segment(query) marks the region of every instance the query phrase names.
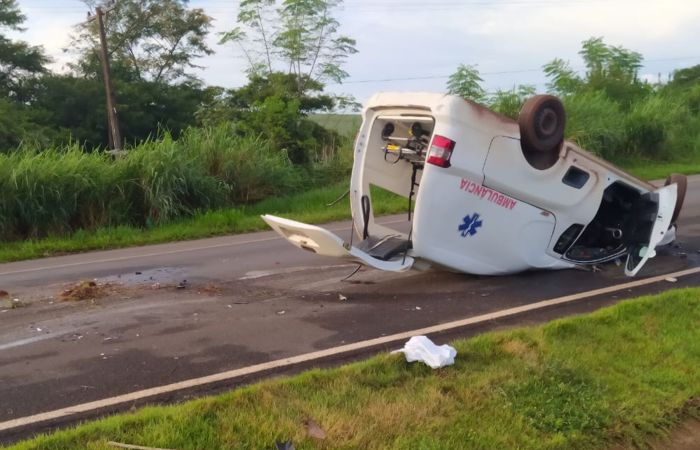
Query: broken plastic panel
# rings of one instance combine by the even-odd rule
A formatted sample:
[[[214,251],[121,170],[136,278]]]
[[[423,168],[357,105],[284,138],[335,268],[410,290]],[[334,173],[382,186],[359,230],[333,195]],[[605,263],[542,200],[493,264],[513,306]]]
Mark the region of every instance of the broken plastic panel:
[[[406,255],[407,247],[401,247],[401,251],[390,253],[382,252],[381,258],[388,258],[384,260],[372,255],[372,250],[379,249],[379,246],[371,246],[365,251],[348,243],[333,233],[320,227],[270,215],[262,215],[262,219],[277,232],[297,247],[320,255],[337,257],[356,262],[381,270],[396,272],[402,272],[408,270],[412,267],[414,259]],[[391,239],[381,240],[377,242],[386,244],[396,241]]]

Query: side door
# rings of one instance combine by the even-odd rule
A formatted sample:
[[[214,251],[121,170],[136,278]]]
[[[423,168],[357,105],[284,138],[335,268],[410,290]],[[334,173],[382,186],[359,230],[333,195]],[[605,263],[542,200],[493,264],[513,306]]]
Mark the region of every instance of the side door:
[[[635,276],[649,259],[655,256],[655,248],[662,241],[669,230],[677,197],[677,184],[672,184],[643,195],[634,215],[631,220],[636,221],[632,224],[633,230],[630,239],[627,243],[628,247],[628,256],[625,266],[625,275],[630,276]]]

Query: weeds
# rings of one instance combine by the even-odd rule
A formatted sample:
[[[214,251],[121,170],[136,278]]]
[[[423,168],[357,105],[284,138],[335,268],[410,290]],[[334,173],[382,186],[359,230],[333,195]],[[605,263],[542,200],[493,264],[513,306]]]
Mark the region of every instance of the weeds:
[[[0,154],[0,239],[6,241],[55,235],[65,235],[78,230],[92,230],[102,227],[130,226],[149,227],[226,206],[249,204],[267,198],[299,191],[327,181],[349,170],[348,160],[340,157],[338,153],[326,155],[326,159],[304,167],[294,166],[284,153],[273,148],[270,143],[259,137],[237,137],[228,125],[214,128],[188,130],[176,141],[167,135],[163,139],[147,141],[129,151],[125,157],[115,159],[103,153],[87,153],[77,145],[40,151],[26,149],[7,154]]]

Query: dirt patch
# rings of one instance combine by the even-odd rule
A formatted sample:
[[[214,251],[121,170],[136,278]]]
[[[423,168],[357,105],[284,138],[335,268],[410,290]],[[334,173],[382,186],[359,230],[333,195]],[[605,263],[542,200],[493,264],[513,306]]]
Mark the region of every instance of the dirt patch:
[[[112,285],[107,283],[103,284],[100,284],[94,281],[82,281],[63,291],[60,295],[60,299],[66,301],[72,301],[93,300],[105,297],[111,293],[112,289]]]
[[[206,294],[210,296],[222,296],[222,287],[213,283],[208,283],[203,286],[197,288],[197,294]]]
[[[665,436],[651,439],[644,448],[648,448],[652,450],[696,450],[700,449],[700,418],[693,417],[689,417],[676,426],[669,430]],[[630,446],[616,445],[610,450],[638,450],[637,446]]]
[[[700,419],[696,418],[688,418],[678,426],[671,430],[668,436],[662,439],[656,439],[650,443],[650,447],[654,450],[696,450],[700,449]]]

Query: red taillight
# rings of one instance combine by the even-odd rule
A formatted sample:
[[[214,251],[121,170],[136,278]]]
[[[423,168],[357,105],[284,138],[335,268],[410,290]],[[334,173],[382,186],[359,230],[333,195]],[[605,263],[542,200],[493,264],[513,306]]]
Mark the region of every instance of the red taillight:
[[[450,167],[450,159],[456,142],[439,135],[434,135],[429,152],[427,162],[434,165],[445,168]]]

